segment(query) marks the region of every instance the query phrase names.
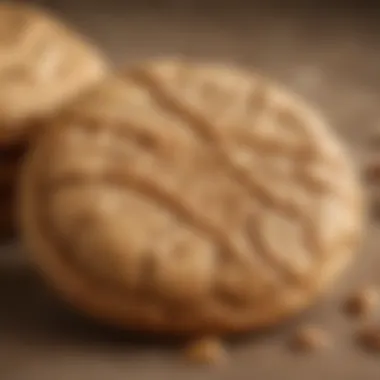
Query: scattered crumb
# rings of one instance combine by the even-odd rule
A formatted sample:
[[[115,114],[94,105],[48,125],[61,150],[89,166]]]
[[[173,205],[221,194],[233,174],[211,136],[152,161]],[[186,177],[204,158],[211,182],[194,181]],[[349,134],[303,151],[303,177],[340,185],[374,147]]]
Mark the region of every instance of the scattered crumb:
[[[347,300],[345,304],[345,311],[350,315],[361,318],[369,316],[375,309],[379,302],[379,294],[378,289],[372,287],[368,287],[357,291],[350,296]]]
[[[368,326],[358,332],[357,335],[356,339],[359,345],[360,345],[365,349],[369,351],[375,352],[379,352],[380,354],[380,327],[376,326]]]
[[[307,352],[314,351],[329,346],[330,340],[328,334],[322,329],[317,327],[311,326],[302,327],[296,332],[291,341],[292,348],[298,351]]]
[[[380,181],[380,160],[373,160],[365,167],[364,172],[365,179],[371,183],[376,183]]]
[[[202,338],[192,342],[185,348],[185,357],[190,361],[200,364],[206,364],[217,365],[221,364],[226,361],[228,356],[223,344],[220,340],[216,338]]]

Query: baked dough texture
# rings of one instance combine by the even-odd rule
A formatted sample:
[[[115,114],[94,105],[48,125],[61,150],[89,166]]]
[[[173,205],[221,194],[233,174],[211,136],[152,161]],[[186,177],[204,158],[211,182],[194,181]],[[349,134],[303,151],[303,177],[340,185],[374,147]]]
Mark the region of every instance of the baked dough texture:
[[[303,310],[329,289],[357,250],[363,223],[363,196],[356,172],[343,145],[319,115],[301,99],[267,79],[245,70],[215,63],[197,63],[174,58],[151,60],[106,80],[62,113],[29,153],[23,172],[20,193],[20,220],[23,236],[37,265],[62,296],[78,308],[109,323],[131,329],[178,334],[232,333],[269,327]]]
[[[58,110],[100,80],[106,74],[108,65],[107,61],[95,47],[83,37],[71,30],[53,16],[39,9],[26,5],[7,3],[1,3],[0,8],[0,183],[1,191],[4,196],[3,183],[7,187],[13,186],[18,176],[19,163],[30,140],[36,137],[48,118],[52,117]],[[4,202],[13,202],[12,197],[14,192],[10,191]],[[6,220],[12,220],[12,215],[6,215]],[[2,208],[1,213],[8,212]],[[8,159],[11,155],[15,159]],[[7,158],[3,159],[4,154]]]
[[[30,133],[36,123],[50,115],[75,96],[102,77],[106,69],[105,60],[97,50],[81,36],[75,32],[70,30],[58,20],[44,11],[25,5],[2,3],[0,7],[0,145],[7,145],[23,139]]]

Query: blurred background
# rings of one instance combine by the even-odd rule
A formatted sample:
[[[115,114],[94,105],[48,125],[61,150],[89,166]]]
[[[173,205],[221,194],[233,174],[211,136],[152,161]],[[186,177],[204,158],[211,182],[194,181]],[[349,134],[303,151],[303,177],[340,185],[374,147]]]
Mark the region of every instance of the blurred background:
[[[159,55],[181,55],[239,63],[272,77],[305,97],[322,111],[347,144],[358,165],[363,165],[369,157],[369,140],[380,128],[380,8],[376,2],[362,1],[357,2],[318,0],[280,1],[218,0],[43,0],[33,2],[52,11],[91,39],[107,52],[117,66]],[[292,325],[260,337],[253,336],[231,343],[231,364],[221,370],[193,368],[180,360],[176,345],[147,337],[143,338],[111,330],[72,314],[51,295],[25,264],[22,250],[17,243],[4,244],[0,258],[0,380],[57,380],[152,379],[156,380],[224,379],[296,379],[355,380],[362,378],[377,380],[380,374],[379,360],[375,357],[361,355],[348,338],[353,328],[337,310],[338,295],[365,281],[378,281],[380,277],[380,259],[377,254],[378,226],[374,222],[369,229],[369,236],[355,268],[334,295],[301,318],[311,323],[324,325],[334,336],[333,348],[317,355],[302,357],[289,352],[284,345],[284,339],[292,329]]]

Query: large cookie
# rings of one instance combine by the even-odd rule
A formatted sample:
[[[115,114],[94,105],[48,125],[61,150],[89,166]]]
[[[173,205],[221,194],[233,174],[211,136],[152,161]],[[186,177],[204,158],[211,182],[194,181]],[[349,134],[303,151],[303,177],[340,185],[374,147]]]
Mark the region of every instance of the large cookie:
[[[361,187],[345,151],[336,137],[317,114],[299,99],[264,78],[236,68],[213,64],[199,64],[177,60],[158,60],[145,64],[118,77],[110,78],[63,113],[30,152],[23,174],[20,195],[20,214],[23,234],[37,264],[62,295],[76,306],[101,319],[128,328],[174,333],[228,333],[270,326],[302,310],[316,299],[346,266],[357,247],[363,222]]]
[[[33,138],[40,130],[44,121],[55,114],[61,107],[69,102],[100,80],[106,73],[106,61],[96,48],[75,32],[71,31],[59,21],[52,16],[40,10],[25,5],[2,3],[0,7],[0,187],[5,181],[7,186],[16,180],[18,172],[19,155],[15,161],[1,159],[4,152],[25,150],[29,140]]]

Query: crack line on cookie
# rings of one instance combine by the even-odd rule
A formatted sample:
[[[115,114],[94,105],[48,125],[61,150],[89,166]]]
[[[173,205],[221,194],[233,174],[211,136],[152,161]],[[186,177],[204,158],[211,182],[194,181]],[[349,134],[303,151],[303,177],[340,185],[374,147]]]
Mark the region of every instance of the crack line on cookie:
[[[125,165],[121,170],[114,169],[112,174],[109,173],[110,168],[115,167],[111,164],[106,168],[102,174],[93,174],[91,177],[82,171],[73,171],[62,174],[48,187],[50,191],[56,192],[62,187],[66,188],[73,185],[76,186],[87,181],[97,182],[100,175],[102,178],[102,182],[107,183],[111,182],[120,185],[121,182],[127,182],[129,187],[129,181],[133,178],[142,178],[133,173],[132,178],[130,171],[126,171]],[[221,229],[217,227],[203,215],[199,214],[196,210],[187,208],[185,200],[181,200],[177,194],[172,195],[164,193],[166,205],[170,205],[169,209],[176,211],[176,213],[187,214],[186,219],[191,221],[193,225],[205,231],[215,239],[215,235],[220,240],[229,241],[223,236],[225,235]],[[116,137],[130,143],[136,143],[134,137],[135,131],[139,137],[141,130],[135,124],[128,124],[128,128],[121,128],[119,125],[121,121],[115,123],[115,127],[112,130]],[[226,247],[226,243],[221,245],[226,248],[229,256],[234,257],[233,252],[238,253],[241,258],[245,260],[252,260],[249,250],[238,250],[235,244]],[[144,178],[144,182],[148,185],[138,185],[146,188],[150,186],[149,193],[154,195],[150,198],[156,199],[158,193],[163,194],[162,186],[150,182]],[[268,266],[268,260],[270,270],[273,270],[276,264],[271,257],[267,257],[264,251],[257,256],[264,265]],[[284,276],[294,283],[294,278],[285,263],[282,263],[281,276]],[[84,126],[88,125],[88,120],[83,120],[77,126]],[[94,128],[87,130],[91,133],[97,133],[99,129]],[[109,162],[113,162],[115,158],[111,157]],[[254,244],[255,250],[260,248]],[[90,119],[90,125],[95,125],[93,124]],[[159,199],[162,199],[162,194]]]
[[[146,88],[167,111],[174,113],[187,120],[192,130],[196,132],[206,141],[211,143],[216,149],[223,161],[234,176],[243,187],[248,189],[255,198],[259,198],[266,205],[270,207],[275,206],[291,215],[297,216],[298,211],[293,206],[282,201],[271,192],[268,186],[253,179],[252,176],[247,176],[248,172],[241,167],[231,155],[228,144],[212,124],[200,113],[191,108],[185,103],[178,99],[176,99],[155,80],[151,74],[140,71],[133,74],[131,78]]]
[[[103,182],[117,185],[126,184],[130,188],[134,189],[137,193],[141,193],[147,196],[150,201],[154,200],[161,205],[165,205],[166,209],[170,210],[196,228],[207,233],[209,239],[219,248],[227,251],[230,257],[234,257],[237,252],[241,258],[249,258],[241,252],[231,240],[216,226],[191,208],[187,206],[185,202],[176,194],[165,188],[131,171],[125,172],[114,171],[105,173],[102,177]]]
[[[101,184],[102,186],[113,185],[117,186],[128,185],[128,188],[133,190],[138,194],[144,194],[150,201],[154,200],[162,207],[163,204],[168,207],[164,207],[179,216],[188,223],[201,231],[205,231],[208,235],[208,239],[213,241],[215,246],[219,246],[220,250],[227,252],[230,257],[235,257],[235,253],[240,253],[240,258],[247,258],[229,239],[224,236],[226,235],[211,223],[186,206],[185,202],[180,201],[178,195],[173,195],[168,191],[134,173],[121,173],[116,171],[112,172],[108,172],[96,177],[87,177],[83,175],[67,175],[55,181],[53,186],[49,186],[43,190],[57,191],[64,186],[65,190],[69,186],[85,186],[97,184]]]
[[[260,252],[263,246],[262,241],[259,236],[254,239],[251,236],[249,240],[253,245],[256,251],[258,251],[258,256],[262,262],[269,264],[270,269],[278,268],[282,277],[286,277],[288,281],[293,283],[296,281],[296,277],[292,272],[289,266],[284,262],[277,258],[277,256],[269,253],[264,249]],[[213,234],[215,236],[223,237],[223,231],[216,227],[203,216],[193,210],[187,210],[187,213],[193,215],[187,218],[192,220],[194,225],[201,224],[203,230],[207,230],[209,234]],[[131,137],[136,133],[136,137],[140,135],[145,136],[142,132],[142,128],[137,127],[134,123],[128,123],[128,128],[115,127],[114,131],[117,133],[117,137],[129,142],[134,141]],[[180,201],[180,197],[176,195],[168,195],[169,200],[177,203],[175,207],[177,210],[181,207],[186,207],[186,203],[184,200]],[[119,171],[114,173],[113,178],[119,179],[124,178],[129,182],[131,178],[131,173],[129,172]],[[150,191],[156,197],[157,191],[162,192],[161,185],[150,183],[145,179],[146,183],[152,187]],[[231,256],[233,249],[243,258],[250,258],[251,255],[235,248],[231,247],[229,251]],[[141,178],[140,176],[136,177],[134,173],[133,178]],[[166,199],[166,204],[170,204],[169,203]],[[107,171],[107,179],[109,175]]]
[[[157,83],[155,79],[148,73],[139,71],[132,76],[132,79],[144,86],[167,111],[173,112],[187,119],[192,129],[197,132],[204,140],[209,141],[215,146],[218,153],[227,167],[243,188],[248,190],[251,196],[257,197],[266,205],[271,208],[277,207],[288,214],[300,217],[300,212],[291,205],[283,202],[274,195],[267,186],[254,180],[251,176],[247,176],[247,171],[243,169],[234,161],[229,152],[228,146],[224,140],[212,125],[200,114],[189,109],[188,106],[175,99]],[[282,262],[276,255],[272,255],[268,251],[263,256],[271,267],[276,267],[279,275],[285,275],[288,279],[292,278],[293,282],[299,276]]]
[[[245,235],[253,246],[256,247],[256,254],[262,258],[267,260],[274,267],[279,266],[278,261],[285,272],[287,278],[293,283],[297,282],[298,278],[286,263],[287,262],[280,262],[280,260],[276,254],[271,254],[270,249],[265,242],[262,236],[261,230],[260,215],[257,213],[252,213],[248,218],[244,229]]]

